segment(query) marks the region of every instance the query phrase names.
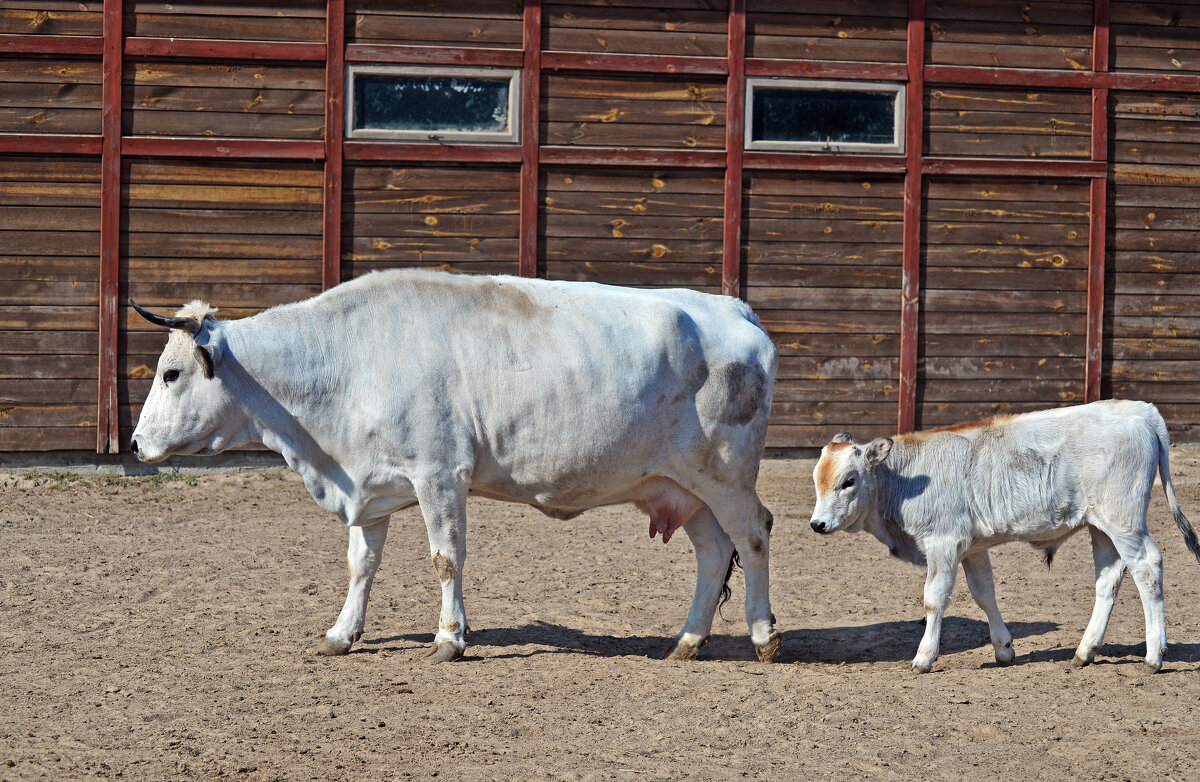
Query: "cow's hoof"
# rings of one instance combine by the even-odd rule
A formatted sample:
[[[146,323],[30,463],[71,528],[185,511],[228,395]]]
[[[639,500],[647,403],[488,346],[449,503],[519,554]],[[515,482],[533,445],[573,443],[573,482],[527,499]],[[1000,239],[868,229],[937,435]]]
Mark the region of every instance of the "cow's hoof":
[[[782,635],[776,630],[773,629],[768,639],[763,645],[756,645],[756,651],[759,661],[766,663],[772,663],[776,661],[782,649]]]
[[[433,663],[450,662],[458,660],[463,656],[464,650],[453,643],[447,641],[433,644],[425,656],[428,662]]]
[[[1076,654],[1073,657],[1070,663],[1072,667],[1079,668],[1085,667],[1091,664],[1092,660],[1088,658],[1084,658]]]
[[[933,664],[933,660],[927,661],[928,662],[914,660],[911,666],[912,671],[917,674],[925,674],[931,672]]]
[[[1156,674],[1161,670],[1162,666],[1161,661],[1156,662],[1144,661],[1143,665],[1141,668],[1141,672],[1145,674]]]
[[[353,643],[340,643],[331,641],[328,637],[324,637],[316,647],[308,650],[308,654],[322,656],[343,656],[348,654]]]
[[[699,646],[680,641],[671,646],[663,659],[670,660],[689,661],[697,659],[699,651]]]
[[[1012,647],[1011,642],[995,651],[995,656],[997,667],[1006,667],[1012,665],[1015,659],[1015,652]]]

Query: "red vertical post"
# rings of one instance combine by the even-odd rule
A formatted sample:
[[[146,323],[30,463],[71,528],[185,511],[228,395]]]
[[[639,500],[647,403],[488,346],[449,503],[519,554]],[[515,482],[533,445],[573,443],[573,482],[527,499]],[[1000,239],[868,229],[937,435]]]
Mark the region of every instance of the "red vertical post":
[[[916,409],[920,260],[920,231],[922,216],[923,107],[925,30],[925,0],[910,0],[907,37],[907,67],[908,77],[905,95],[905,149],[906,169],[904,190],[900,338],[898,432],[909,432],[915,428]]]
[[[523,48],[524,54],[521,82],[520,132],[521,136],[520,208],[518,274],[523,277],[537,277],[539,171],[541,48],[541,0],[525,0],[523,18]]]
[[[1089,239],[1085,377],[1084,402],[1091,402],[1100,399],[1103,356],[1103,334],[1107,215],[1107,171],[1103,175],[1092,177],[1089,198]],[[1105,86],[1092,89],[1092,112],[1091,157],[1093,161],[1107,162],[1109,89]],[[1094,0],[1093,69],[1097,74],[1109,71],[1109,36],[1110,0]]]
[[[726,158],[724,188],[724,215],[722,281],[722,294],[739,298],[742,292],[740,274],[741,256],[743,176],[745,119],[745,57],[746,31],[745,0],[730,0],[727,45],[728,71],[726,101]]]
[[[118,419],[117,383],[119,258],[120,238],[121,148],[121,129],[123,6],[122,0],[105,0],[103,7],[102,102],[101,122],[102,126],[100,216],[99,295],[98,327],[99,347],[97,438],[97,453],[115,453],[120,451]]]
[[[328,0],[326,11],[326,49],[324,169],[323,201],[322,289],[326,290],[338,284],[341,279],[342,201],[343,173],[343,143],[345,132],[345,74],[344,70],[345,18],[344,0]]]

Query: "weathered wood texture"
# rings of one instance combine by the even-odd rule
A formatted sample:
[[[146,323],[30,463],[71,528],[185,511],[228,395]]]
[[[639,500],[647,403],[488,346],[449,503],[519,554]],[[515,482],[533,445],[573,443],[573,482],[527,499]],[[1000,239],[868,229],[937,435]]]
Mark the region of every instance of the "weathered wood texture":
[[[615,170],[542,166],[540,189],[542,197],[541,229],[543,238],[540,252],[548,278],[655,287],[684,286],[719,293],[721,280],[723,177],[720,171],[691,170]]]
[[[202,0],[173,0],[169,2],[154,2],[126,0],[124,32],[126,36],[176,38],[302,42],[320,42],[324,37],[325,3],[321,0],[290,0],[286,3],[247,0],[243,2],[206,2]]]
[[[925,148],[928,155],[998,158],[1026,157],[1087,159],[1090,154],[1091,97],[1088,91],[1041,90],[1037,91],[957,86],[934,86],[926,90]]]
[[[58,58],[0,58],[0,133],[59,134],[99,134],[101,118],[101,66],[99,58],[90,59]]]
[[[747,7],[747,57],[816,61],[843,61],[877,63],[904,63],[906,55],[907,0],[864,0],[852,3],[823,0],[794,5],[768,0],[749,0]]]
[[[728,3],[722,1],[669,4],[620,3],[618,8],[586,0],[566,1],[543,3],[543,45],[546,50],[636,54],[691,55],[725,57]]]
[[[94,447],[96,441],[98,357],[97,313],[100,204],[100,171],[97,159],[4,156],[0,158],[0,426],[5,450],[44,450]]]
[[[163,341],[162,332],[124,305],[128,297],[158,311],[172,311],[191,299],[203,299],[220,308],[222,318],[244,317],[270,306],[310,297],[321,290],[321,233],[322,171],[318,165],[293,163],[246,163],[134,159],[125,161],[122,170],[125,238],[121,266],[121,349],[118,364],[119,411],[122,442],[126,441],[148,388]]]
[[[807,446],[825,442],[842,430],[852,430],[857,438],[894,432],[898,389],[903,182],[898,178],[800,174],[789,172],[751,172],[744,176],[743,217],[744,295],[775,340],[781,355],[771,422]]]
[[[654,147],[721,150],[725,144],[725,83],[715,79],[649,77],[636,75],[564,75],[551,73],[544,76],[541,93],[541,140],[543,144],[630,147]]]
[[[127,135],[254,138],[267,139],[321,139],[324,125],[324,69],[320,64],[306,65],[210,62],[137,61],[125,68],[123,132]]]
[[[437,268],[458,272],[517,274],[519,227],[519,168],[515,166],[411,166],[347,165],[343,185],[342,280],[374,270],[401,267]]]
[[[102,32],[102,12],[100,3],[84,3],[77,0],[12,0],[0,6],[0,34],[23,35],[50,35],[99,36]]]
[[[1200,408],[1197,401],[1197,381],[1200,376],[1200,258],[1196,252],[1200,237],[1200,134],[1192,129],[1200,115],[1200,103],[1193,94],[1113,93],[1114,116],[1111,143],[1116,164],[1109,179],[1109,250],[1106,280],[1106,314],[1102,394],[1143,399],[1156,403],[1172,425],[1173,437],[1191,439],[1200,437]]]
[[[346,3],[346,39],[348,43],[499,48],[518,49],[522,48],[522,0],[420,0],[398,3],[387,0],[361,0]]]
[[[1195,73],[1200,71],[1200,5],[1188,2],[1129,2],[1125,0],[1115,0],[1111,5],[1111,66],[1115,69],[1133,71],[1157,71],[1175,73]]]
[[[1007,67],[1033,69],[1088,70],[1092,65],[1092,34],[1093,2],[1030,2],[1024,0],[935,0],[926,6],[927,31],[926,62],[930,64]]]
[[[925,185],[924,248],[917,424],[921,428],[1008,412],[1082,401],[1084,376],[1088,230],[1088,184],[1076,181],[989,182],[928,178]]]

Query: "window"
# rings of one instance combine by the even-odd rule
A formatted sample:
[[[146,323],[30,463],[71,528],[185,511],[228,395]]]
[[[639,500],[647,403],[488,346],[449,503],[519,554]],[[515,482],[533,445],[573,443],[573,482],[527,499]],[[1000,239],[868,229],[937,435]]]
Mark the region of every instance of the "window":
[[[755,78],[747,80],[745,143],[747,149],[809,151],[903,153],[904,89],[903,84],[796,80]]]
[[[519,139],[518,113],[519,71],[507,69],[456,69],[350,65],[347,70],[347,136],[351,138],[420,141],[517,143]]]

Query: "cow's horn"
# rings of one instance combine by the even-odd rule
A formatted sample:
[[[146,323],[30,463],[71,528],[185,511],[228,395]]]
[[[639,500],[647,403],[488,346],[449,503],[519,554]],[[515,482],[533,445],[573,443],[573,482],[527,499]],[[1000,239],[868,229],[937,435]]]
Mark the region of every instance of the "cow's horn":
[[[156,325],[176,329],[181,329],[194,334],[200,330],[200,322],[190,317],[169,317],[156,314],[144,309],[129,297],[129,304],[145,319]]]

